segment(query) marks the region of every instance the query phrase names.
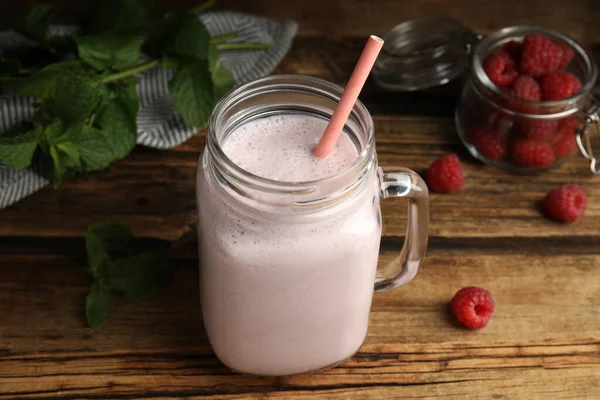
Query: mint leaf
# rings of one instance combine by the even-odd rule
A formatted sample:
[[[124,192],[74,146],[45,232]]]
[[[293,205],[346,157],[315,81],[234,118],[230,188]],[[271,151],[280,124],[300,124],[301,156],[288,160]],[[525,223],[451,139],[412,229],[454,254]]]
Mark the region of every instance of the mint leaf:
[[[49,152],[52,162],[52,170],[47,172],[50,173],[50,179],[54,184],[56,188],[62,181],[67,169],[67,156],[58,150],[55,146],[50,146]]]
[[[23,78],[13,78],[0,81],[0,86],[3,91],[9,92],[15,94],[27,96],[37,97],[45,100],[50,98],[50,96],[56,92],[58,80],[61,74],[65,72],[66,68],[63,67],[62,64],[52,64],[35,73],[30,76]]]
[[[51,180],[54,184],[56,188],[59,186],[61,182],[74,175],[81,167],[81,160],[78,151],[72,143],[66,142],[50,146],[49,153],[52,159],[53,170],[50,173]],[[68,169],[72,169],[68,175]]]
[[[37,148],[32,161],[32,166],[36,172],[53,183],[54,187],[58,188],[61,182],[75,176],[77,172],[67,169],[67,157],[54,146],[44,149]]]
[[[163,69],[169,69],[178,67],[182,60],[177,59],[177,58],[169,56],[170,55],[164,55],[162,58],[162,65]]]
[[[34,4],[34,5],[25,12],[19,16],[18,16],[15,30],[25,36],[37,42],[43,42],[46,38],[51,20],[55,11],[52,5],[42,3]]]
[[[219,57],[219,53],[216,45],[211,43],[208,52],[208,60],[210,72],[211,73],[213,97],[215,104],[234,86],[235,82],[234,78],[221,61]]]
[[[208,58],[208,47],[211,35],[195,13],[188,11],[176,10],[168,13],[163,22],[157,25],[154,30],[150,33],[145,46],[146,52],[156,57],[164,55],[183,57],[189,59],[197,59],[199,60]]]
[[[79,56],[82,60],[97,70],[102,71],[108,70],[119,71],[135,67],[140,56],[142,39],[138,37],[104,37],[84,36],[75,38]]]
[[[135,147],[137,136],[137,123],[136,119],[139,106],[139,100],[135,86],[136,80],[133,76],[123,85],[108,85],[109,97],[96,119],[97,124],[104,134],[107,142],[111,145],[114,159],[120,159],[125,157]]]
[[[144,32],[154,22],[156,14],[154,0],[97,0],[92,10],[91,17],[86,25],[87,31],[92,34],[101,34],[105,36],[131,35]]]
[[[179,10],[169,14],[166,18],[169,36],[167,36],[166,46],[164,52],[168,54],[172,54],[199,59],[206,59],[208,56],[208,47],[210,39],[210,34],[204,25],[199,19],[197,15],[192,12]]]
[[[63,142],[57,144],[53,146],[63,155],[63,159],[65,163],[67,168],[71,168],[78,169],[82,168],[81,159],[81,155],[79,150],[73,142]]]
[[[79,152],[73,142],[78,132],[78,126],[67,128],[60,119],[55,119],[52,123],[44,127],[40,140],[41,149],[44,151],[39,153],[36,165],[42,175],[53,182],[56,188],[63,180],[73,177],[81,167],[81,161]]]
[[[109,140],[107,133],[92,127],[85,125],[80,128],[78,134],[73,138],[73,143],[77,148],[81,161],[81,169],[84,171],[96,171],[108,168],[114,159],[112,144]]]
[[[130,229],[125,225],[113,222],[105,222],[92,225],[88,228],[86,236],[86,247],[88,258],[88,264],[92,270],[96,269],[106,258],[111,259],[115,259],[128,253],[133,242],[133,235]]]
[[[121,293],[127,298],[133,301],[137,302],[149,300],[154,298],[163,292],[170,280],[171,272],[168,256],[163,253],[147,253],[143,254],[122,258],[112,262],[109,268],[110,272],[110,279],[107,283],[111,289]]]
[[[42,144],[47,148],[54,144],[65,142],[69,140],[69,133],[70,133],[61,120],[55,119],[50,124],[46,125],[43,129],[41,140]]]
[[[56,90],[52,95],[48,106],[52,113],[60,118],[64,121],[70,123],[80,122],[86,120],[101,101],[104,93],[101,89],[102,82],[100,77],[96,76],[87,75],[79,71],[64,71],[56,81]]]
[[[108,291],[102,288],[99,282],[95,280],[86,299],[86,315],[89,326],[93,328],[99,324],[105,319],[109,312],[110,306],[110,295]]]
[[[11,167],[21,169],[30,165],[32,161],[33,156],[38,144],[41,132],[41,128],[38,127],[30,131],[9,137],[4,137],[0,136],[0,162]]]
[[[213,100],[211,77],[206,61],[198,61],[187,63],[180,66],[176,74],[171,80],[169,84],[170,93],[177,108],[186,123],[191,126],[201,127],[207,123],[212,110]]]
[[[108,314],[109,292],[118,292],[128,299],[138,302],[152,299],[162,293],[169,282],[172,275],[167,255],[163,253],[149,253],[133,255],[133,237],[130,229],[121,223],[105,222],[90,226],[86,235],[86,247],[88,258],[88,264],[85,269],[95,280],[86,302],[86,312],[90,326],[98,325]]]

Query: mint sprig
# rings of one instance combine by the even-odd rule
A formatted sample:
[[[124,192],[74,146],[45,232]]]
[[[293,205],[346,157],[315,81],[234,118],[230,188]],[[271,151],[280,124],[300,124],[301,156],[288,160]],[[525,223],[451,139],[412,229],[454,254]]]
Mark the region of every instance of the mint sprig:
[[[163,252],[136,253],[133,245],[134,239],[132,232],[128,227],[122,224],[109,222],[90,225],[86,237],[87,264],[85,269],[94,280],[86,300],[86,315],[89,327],[93,327],[101,323],[109,313],[111,293],[116,293],[136,303],[153,299],[162,293],[170,281],[172,274],[167,254]]]
[[[234,49],[265,49],[264,44],[229,42],[238,35],[234,32],[211,38],[197,14],[214,4],[211,0],[191,10],[175,10],[158,19],[154,0],[99,0],[80,36],[68,37],[48,36],[48,30],[54,10],[50,5],[37,4],[20,16],[16,30],[31,39],[39,42],[39,46],[23,54],[0,54],[0,92],[37,97],[36,111],[33,117],[0,134],[0,163],[16,168],[33,167],[56,185],[81,173],[106,169],[115,161],[126,157],[135,146],[137,135],[136,115],[139,109],[139,99],[136,91],[137,75],[159,65],[177,70],[169,84],[171,96],[183,120],[190,126],[205,126],[215,104],[236,83],[219,58],[219,50]]]

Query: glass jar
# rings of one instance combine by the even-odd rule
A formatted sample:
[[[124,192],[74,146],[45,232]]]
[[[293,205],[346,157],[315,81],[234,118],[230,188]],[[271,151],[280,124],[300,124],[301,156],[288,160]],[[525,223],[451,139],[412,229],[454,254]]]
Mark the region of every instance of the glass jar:
[[[592,92],[597,76],[597,68],[592,58],[576,41],[561,33],[538,27],[511,27],[500,30],[484,38],[474,33],[456,20],[443,17],[436,17],[406,21],[395,27],[384,37],[385,45],[373,69],[373,79],[380,86],[391,91],[409,91],[422,90],[462,79],[464,84],[455,114],[455,122],[459,137],[472,155],[483,162],[514,173],[536,173],[558,165],[579,149],[585,157],[590,160],[592,173],[600,173],[600,164],[595,160],[594,149],[600,148],[600,117],[596,114],[600,108],[598,101],[592,98]],[[492,83],[483,70],[482,63],[487,57],[512,40],[522,41],[530,33],[542,33],[554,41],[568,45],[576,54],[566,70],[580,79],[583,89],[577,94],[564,100],[544,102],[525,101],[512,96]]]
[[[456,128],[461,139],[472,155],[482,161],[511,172],[520,173],[533,173],[545,170],[560,164],[577,150],[577,134],[583,134],[582,117],[588,114],[592,99],[591,93],[597,77],[597,69],[589,54],[574,40],[558,32],[537,27],[510,27],[498,31],[482,39],[475,47],[472,55],[470,73],[464,85],[455,115]],[[493,84],[484,71],[482,65],[485,59],[511,40],[522,41],[524,37],[533,33],[541,33],[556,42],[564,43],[574,50],[575,56],[566,69],[580,80],[582,87],[580,92],[563,100],[538,102],[522,100],[512,96],[506,91]]]
[[[303,76],[273,76],[246,84],[227,94],[215,107],[208,126],[206,147],[200,159],[197,176],[198,228],[200,263],[200,291],[204,324],[211,344],[218,358],[231,369],[248,374],[279,376],[309,372],[337,364],[352,356],[362,344],[367,332],[369,311],[374,290],[385,290],[405,284],[415,276],[426,249],[429,212],[427,187],[418,175],[405,168],[378,168],[372,118],[363,104],[357,101],[345,128],[357,149],[358,157],[351,166],[328,178],[305,182],[281,182],[253,175],[235,164],[223,151],[223,146],[234,129],[249,121],[292,114],[329,120],[342,92],[342,88],[322,80]],[[388,197],[406,197],[409,201],[407,237],[399,258],[378,269],[377,262],[382,228],[379,201]]]
[[[461,76],[468,66],[469,60],[469,49],[478,37],[458,20],[444,17],[431,17],[406,21],[396,26],[384,36],[384,46],[373,67],[372,76],[378,85],[388,90],[407,91],[421,90],[436,86],[443,85]]]

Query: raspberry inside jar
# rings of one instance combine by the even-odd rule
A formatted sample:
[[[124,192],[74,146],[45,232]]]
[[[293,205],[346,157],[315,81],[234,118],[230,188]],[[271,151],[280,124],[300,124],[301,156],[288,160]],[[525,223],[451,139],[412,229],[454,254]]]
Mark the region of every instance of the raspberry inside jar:
[[[590,93],[596,78],[596,67],[590,57],[577,42],[555,31],[532,27],[513,27],[504,29],[488,36],[477,45],[472,57],[470,75],[465,84],[456,113],[456,124],[459,135],[470,152],[480,160],[512,172],[523,173],[539,172],[559,164],[577,150],[577,132],[580,127],[580,111],[590,103]]]

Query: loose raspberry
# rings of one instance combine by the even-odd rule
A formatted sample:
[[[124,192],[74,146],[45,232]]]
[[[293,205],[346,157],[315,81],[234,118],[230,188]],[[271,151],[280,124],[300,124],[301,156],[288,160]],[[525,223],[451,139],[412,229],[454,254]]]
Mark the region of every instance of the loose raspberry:
[[[520,67],[522,72],[533,77],[539,77],[549,72],[556,70],[561,65],[563,58],[563,49],[547,37],[541,34],[536,33],[527,36],[524,40],[520,63]]]
[[[559,159],[566,157],[574,153],[577,148],[576,135],[573,130],[566,129],[557,131],[555,136],[552,142],[552,147],[556,158]]]
[[[565,99],[574,95],[581,90],[581,84],[578,78],[572,74],[564,71],[555,71],[547,74],[542,77],[540,86],[543,100],[548,101]]]
[[[519,139],[514,142],[512,150],[512,156],[514,161],[521,166],[529,168],[541,168],[550,166],[555,160],[554,152],[550,145],[546,142],[532,139]]]
[[[494,311],[495,304],[489,291],[485,289],[477,287],[466,287],[459,290],[454,296],[451,302],[452,312],[459,321],[468,328],[477,329],[485,327],[488,323]]]
[[[463,169],[459,159],[455,154],[450,154],[435,160],[430,166],[426,173],[426,180],[429,187],[436,192],[442,192],[449,193],[454,192],[462,188],[464,185]]]
[[[527,75],[520,75],[513,84],[510,94],[513,96],[523,100],[532,101],[541,101],[541,93],[540,86],[535,79]]]
[[[470,142],[487,158],[495,161],[503,159],[507,155],[508,151],[507,140],[505,135],[502,135],[493,129],[488,127],[479,127],[472,131],[469,137]]]
[[[559,68],[563,69],[567,67],[567,66],[571,61],[574,57],[574,52],[572,48],[567,44],[563,42],[557,42],[556,44],[563,50],[561,61],[559,65]]]
[[[520,121],[517,125],[519,135],[524,138],[531,139],[546,140],[551,138],[556,131],[559,125],[558,121],[554,120],[536,120],[529,119]]]
[[[505,43],[501,46],[501,50],[506,53],[510,55],[514,60],[519,60],[520,58],[521,53],[522,49],[522,42],[516,41],[517,40],[512,40],[510,41]]]
[[[500,87],[510,86],[516,79],[518,75],[516,64],[509,54],[502,52],[498,52],[489,56],[483,63],[483,68],[490,80],[496,85]]]
[[[580,186],[574,185],[565,185],[557,189],[548,192],[544,201],[544,210],[548,216],[559,221],[571,223],[582,217],[585,211],[587,204],[587,197],[585,192]]]

